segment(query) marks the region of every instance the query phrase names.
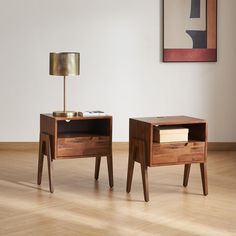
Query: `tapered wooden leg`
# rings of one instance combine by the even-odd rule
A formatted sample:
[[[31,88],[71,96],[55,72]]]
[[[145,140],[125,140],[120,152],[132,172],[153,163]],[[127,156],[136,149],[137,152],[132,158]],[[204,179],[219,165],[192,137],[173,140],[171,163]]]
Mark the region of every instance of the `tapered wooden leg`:
[[[48,134],[46,140],[46,151],[47,155],[48,169],[49,185],[50,192],[53,193],[54,191],[53,175],[53,162],[51,156],[51,149],[50,138]]]
[[[135,149],[133,145],[134,144],[131,144],[131,141],[130,144],[131,145],[133,146],[129,147],[132,148],[129,150],[131,150],[129,154],[128,166],[127,175],[127,181],[126,190],[128,194],[131,190],[131,187],[133,175],[134,165],[135,161],[134,160],[134,153],[135,155],[134,150]]]
[[[205,196],[208,195],[208,188],[207,173],[207,167],[206,163],[200,163],[201,177],[202,181],[203,193]]]
[[[107,163],[108,169],[109,183],[110,188],[114,187],[113,186],[113,164],[112,155],[108,155],[110,156],[107,156]]]
[[[139,156],[140,160],[141,167],[142,179],[144,195],[144,198],[147,203],[149,200],[149,195],[148,178],[148,172],[146,162],[146,156],[145,143],[142,141],[138,141],[140,142],[139,144],[140,152],[139,150],[140,158]]]
[[[98,180],[99,176],[100,167],[101,157],[99,156],[100,157],[96,157],[95,168],[95,179]]]
[[[37,184],[40,185],[42,180],[43,162],[44,158],[43,149],[43,145],[42,134],[40,133],[39,149],[38,162],[38,173],[37,180]]]
[[[185,164],[184,170],[183,185],[185,187],[187,187],[188,183],[189,177],[190,172],[191,164]]]

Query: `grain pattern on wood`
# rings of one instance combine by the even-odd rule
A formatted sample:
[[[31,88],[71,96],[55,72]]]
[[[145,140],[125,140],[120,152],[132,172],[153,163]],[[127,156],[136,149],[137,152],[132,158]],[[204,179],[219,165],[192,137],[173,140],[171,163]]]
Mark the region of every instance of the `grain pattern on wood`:
[[[196,163],[199,163],[204,161],[204,154],[205,142],[173,142],[169,143],[154,143],[153,146],[153,151],[152,164],[155,165],[161,164],[165,165],[172,164]]]
[[[50,191],[54,192],[53,181],[53,164],[52,160],[75,158],[96,157],[95,170],[95,179],[98,179],[100,166],[101,156],[106,156],[107,158],[109,181],[110,187],[113,187],[113,173],[112,150],[112,116],[94,117],[75,117],[71,118],[63,117],[54,117],[50,114],[40,114],[40,132],[46,135],[46,141],[41,139],[40,140],[38,167],[38,177],[37,182],[41,184],[43,159],[42,155],[46,155],[48,159],[48,170],[50,187]]]
[[[130,127],[129,138],[130,144],[132,141],[132,140],[136,139],[144,141],[144,142],[146,146],[146,154],[147,156],[146,161],[147,166],[150,166],[150,162],[152,153],[152,141],[153,137],[152,126],[151,124],[145,122],[141,122],[134,119],[130,119],[129,123]],[[136,159],[137,162],[140,162],[138,161],[140,160]],[[134,141],[134,145],[138,145],[135,143]]]
[[[171,117],[157,117],[135,118],[130,119],[129,146],[129,157],[127,179],[127,184],[126,188],[127,192],[130,192],[132,180],[134,161],[141,163],[141,168],[145,201],[149,200],[148,192],[147,171],[147,167],[185,164],[185,167],[183,185],[187,187],[191,163],[201,163],[201,172],[204,196],[207,194],[207,172],[205,164],[207,160],[207,139],[208,135],[207,130],[207,120],[184,116],[173,116]],[[158,143],[159,137],[153,137],[154,129],[160,126],[173,126],[179,128],[189,128],[188,142],[167,142]],[[145,155],[139,155],[145,151]]]
[[[43,115],[45,114],[40,114],[40,132],[43,133],[48,134],[50,135],[51,143],[52,155],[52,159],[56,159],[57,153],[57,123],[54,117],[50,117]]]
[[[128,151],[126,147],[113,147],[115,188],[112,192],[107,185],[107,174],[106,161],[104,156],[104,163],[101,163],[100,176],[101,181],[97,182],[93,181],[94,167],[92,158],[76,159],[55,162],[55,195],[51,196],[47,193],[48,185],[47,181],[42,181],[41,186],[37,186],[34,173],[37,167],[37,159],[38,149],[35,149],[35,144],[22,143],[19,148],[14,144],[7,143],[6,147],[0,148],[0,164],[1,170],[0,177],[0,236],[25,236],[62,235],[75,236],[79,235],[94,236],[132,236],[156,236],[160,235],[167,236],[234,236],[236,231],[235,217],[236,207],[235,201],[236,191],[235,151],[208,151],[208,168],[210,180],[209,186],[212,196],[205,198],[201,196],[202,187],[200,183],[200,169],[198,163],[191,166],[190,180],[188,189],[182,188],[182,172],[180,166],[175,166],[152,169],[149,174],[150,194],[150,201],[146,204],[143,200],[140,171],[140,167],[136,164],[134,173],[131,194],[125,194],[124,184],[126,180],[126,175]],[[44,177],[47,177],[46,169]]]
[[[83,156],[96,156],[98,155],[105,156],[110,154],[109,136],[83,136],[81,137],[76,137],[58,138],[58,158],[62,157]]]
[[[196,124],[205,123],[207,122],[203,119],[201,119],[185,116],[165,116],[163,117],[153,117],[135,118],[132,119],[143,122],[154,125],[177,125],[192,124]]]

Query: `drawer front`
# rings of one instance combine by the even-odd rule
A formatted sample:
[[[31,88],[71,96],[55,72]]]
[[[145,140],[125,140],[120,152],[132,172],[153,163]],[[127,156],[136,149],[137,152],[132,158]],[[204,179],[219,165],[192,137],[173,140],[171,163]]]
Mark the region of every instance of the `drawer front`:
[[[63,157],[84,156],[90,156],[109,155],[111,149],[110,145],[110,140],[109,136],[96,136],[92,137],[74,137],[58,138],[58,150],[57,154],[58,158]]]
[[[173,143],[154,143],[153,146],[152,165],[156,165],[160,164],[161,165],[176,164],[196,162],[204,162],[204,160],[205,142],[177,142]]]

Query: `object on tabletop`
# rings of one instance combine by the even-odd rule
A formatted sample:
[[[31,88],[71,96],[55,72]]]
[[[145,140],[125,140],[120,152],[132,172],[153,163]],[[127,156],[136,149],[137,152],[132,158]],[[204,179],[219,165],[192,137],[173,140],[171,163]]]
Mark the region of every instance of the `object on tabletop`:
[[[80,53],[74,52],[62,52],[58,53],[50,53],[50,75],[59,76],[63,76],[64,78],[63,95],[64,93],[63,100],[63,111],[57,111],[53,112],[53,116],[60,117],[73,117],[77,115],[77,112],[73,111],[67,111],[66,108],[66,77],[69,76],[79,76],[80,72]]]
[[[78,112],[78,116],[86,117],[95,116],[108,116],[105,112],[101,111],[87,111],[83,112]]]

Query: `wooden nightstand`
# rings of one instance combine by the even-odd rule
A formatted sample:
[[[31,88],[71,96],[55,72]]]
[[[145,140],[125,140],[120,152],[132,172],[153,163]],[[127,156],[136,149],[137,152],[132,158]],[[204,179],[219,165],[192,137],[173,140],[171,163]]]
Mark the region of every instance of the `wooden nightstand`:
[[[200,167],[202,180],[203,192],[204,195],[208,195],[207,172],[206,164],[207,160],[207,123],[205,120],[184,116],[171,116],[169,117],[161,117],[139,118],[130,119],[129,128],[129,157],[127,179],[127,192],[130,192],[135,161],[141,164],[142,179],[143,183],[144,197],[145,201],[149,201],[148,182],[148,176],[147,167],[184,164],[185,166],[184,171],[183,186],[186,187],[188,183],[190,168],[192,163],[200,163]],[[187,128],[189,129],[188,140],[187,142],[172,142],[160,143],[154,142],[153,136],[154,128],[159,127],[163,127],[166,126],[171,126]]]
[[[106,156],[107,160],[109,180],[109,184],[112,189],[113,185],[113,175],[112,152],[112,116],[92,117],[80,117],[80,116],[71,118],[61,117],[55,117],[50,114],[40,114],[40,141],[39,148],[38,171],[37,182],[40,186],[42,177],[43,163],[44,155],[47,155],[49,182],[50,192],[54,192],[53,179],[53,160],[72,158],[96,157],[95,170],[95,179],[97,180],[99,176],[100,162],[102,156]]]

